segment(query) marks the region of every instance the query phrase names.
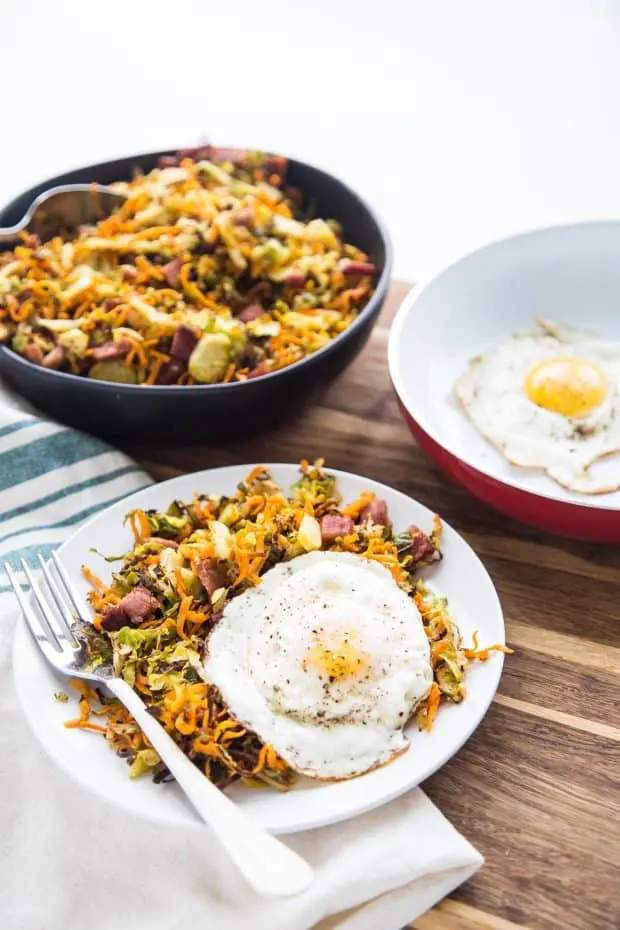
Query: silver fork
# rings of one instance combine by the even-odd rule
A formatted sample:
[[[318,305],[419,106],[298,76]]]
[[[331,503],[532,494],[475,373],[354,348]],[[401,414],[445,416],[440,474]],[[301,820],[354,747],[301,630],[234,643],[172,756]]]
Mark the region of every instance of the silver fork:
[[[32,203],[20,221],[11,227],[0,228],[0,245],[13,245],[19,242],[19,234],[26,229],[39,236],[42,241],[53,237],[60,229],[77,229],[80,225],[94,223],[108,216],[122,205],[126,199],[125,195],[117,192],[106,186],[93,184],[69,184],[56,186],[41,193]]]
[[[208,824],[250,885],[260,894],[266,897],[288,896],[306,890],[314,877],[309,864],[286,846],[247,818],[238,807],[201,773],[150,713],[136,692],[122,679],[113,675],[111,669],[84,671],[85,647],[80,645],[72,631],[72,625],[80,613],[70,580],[55,554],[50,565],[39,555],[42,577],[37,581],[25,560],[21,563],[37,608],[21,586],[10,565],[4,565],[29,630],[47,661],[64,675],[82,678],[105,686],[127,708],[200,816]]]

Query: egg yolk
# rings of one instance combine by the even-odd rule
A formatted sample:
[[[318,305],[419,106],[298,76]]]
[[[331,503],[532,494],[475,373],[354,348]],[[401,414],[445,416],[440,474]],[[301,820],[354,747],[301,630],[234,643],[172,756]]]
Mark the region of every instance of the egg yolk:
[[[356,638],[346,633],[341,634],[336,640],[322,641],[319,635],[321,631],[317,631],[315,642],[308,650],[303,663],[305,671],[311,668],[321,676],[327,678],[331,681],[340,681],[348,679],[361,677],[368,668],[370,657],[359,645]]]
[[[525,392],[530,401],[543,409],[569,417],[585,416],[602,403],[607,393],[607,381],[603,372],[592,362],[574,357],[559,357],[545,360],[532,367],[525,378]]]

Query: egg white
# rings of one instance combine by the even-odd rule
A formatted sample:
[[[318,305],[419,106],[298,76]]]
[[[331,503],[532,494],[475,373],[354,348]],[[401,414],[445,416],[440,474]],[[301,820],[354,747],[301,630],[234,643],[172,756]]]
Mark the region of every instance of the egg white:
[[[316,779],[339,779],[353,777],[382,764],[409,747],[403,729],[418,703],[428,694],[433,679],[428,642],[417,607],[382,565],[354,554],[316,551],[276,566],[264,575],[261,584],[231,600],[208,640],[204,669],[205,680],[217,686],[233,717],[270,744],[293,769]],[[344,636],[353,644],[352,649],[363,658],[359,671],[349,677],[332,679],[309,659],[317,645],[341,642]]]
[[[464,411],[482,435],[496,447],[508,461],[517,466],[542,469],[559,484],[571,490],[591,494],[611,492],[620,488],[620,457],[617,479],[598,479],[588,472],[594,462],[620,450],[620,344],[572,327],[545,320],[539,322],[539,331],[517,333],[508,341],[471,360],[468,369],[455,384],[455,393]],[[607,377],[608,390],[604,401],[587,415],[578,417],[566,416],[540,407],[530,401],[524,387],[527,374],[537,363],[562,356],[583,359],[594,363]]]

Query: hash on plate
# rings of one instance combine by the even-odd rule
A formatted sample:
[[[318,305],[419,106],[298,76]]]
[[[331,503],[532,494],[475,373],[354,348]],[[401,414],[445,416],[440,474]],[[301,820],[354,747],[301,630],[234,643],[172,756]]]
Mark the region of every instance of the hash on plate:
[[[57,236],[44,244],[29,234],[17,248],[0,256],[0,338],[28,360],[43,367],[105,381],[150,385],[210,384],[255,378],[293,363],[323,347],[350,326],[373,292],[374,266],[365,253],[344,241],[337,222],[312,216],[297,191],[286,184],[287,159],[272,155],[204,146],[175,157],[165,156],[153,171],[110,186],[128,198],[114,214],[93,226],[84,226],[74,236]]]
[[[430,730],[441,702],[465,699],[465,672],[470,659],[487,659],[490,649],[465,648],[446,601],[415,576],[419,568],[441,559],[439,518],[429,527],[393,528],[386,502],[369,492],[344,505],[336,481],[319,462],[301,462],[299,479],[286,494],[263,466],[255,467],[230,497],[200,492],[189,502],[173,501],[165,512],[133,510],[126,517],[136,542],[123,557],[108,586],[84,566],[95,622],[79,626],[92,666],[107,663],[138,692],[150,710],[194,763],[220,787],[235,780],[287,789],[299,773],[322,780],[348,778],[373,769],[409,748],[404,726],[413,720],[421,730]],[[66,724],[101,733],[117,753],[129,762],[132,777],[150,771],[157,781],[170,776],[123,705],[78,680],[80,716]]]

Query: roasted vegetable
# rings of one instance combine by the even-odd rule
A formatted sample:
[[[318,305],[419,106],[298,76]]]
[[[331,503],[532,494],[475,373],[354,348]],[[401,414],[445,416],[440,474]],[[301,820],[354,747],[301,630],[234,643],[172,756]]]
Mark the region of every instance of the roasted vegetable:
[[[233,356],[233,346],[229,337],[222,333],[208,333],[202,336],[190,356],[188,364],[189,373],[197,382],[208,384],[221,380]]]
[[[123,360],[119,359],[112,359],[110,360],[96,362],[89,370],[89,377],[98,380],[129,384],[134,384],[138,383],[138,378],[134,368],[125,364]]]

